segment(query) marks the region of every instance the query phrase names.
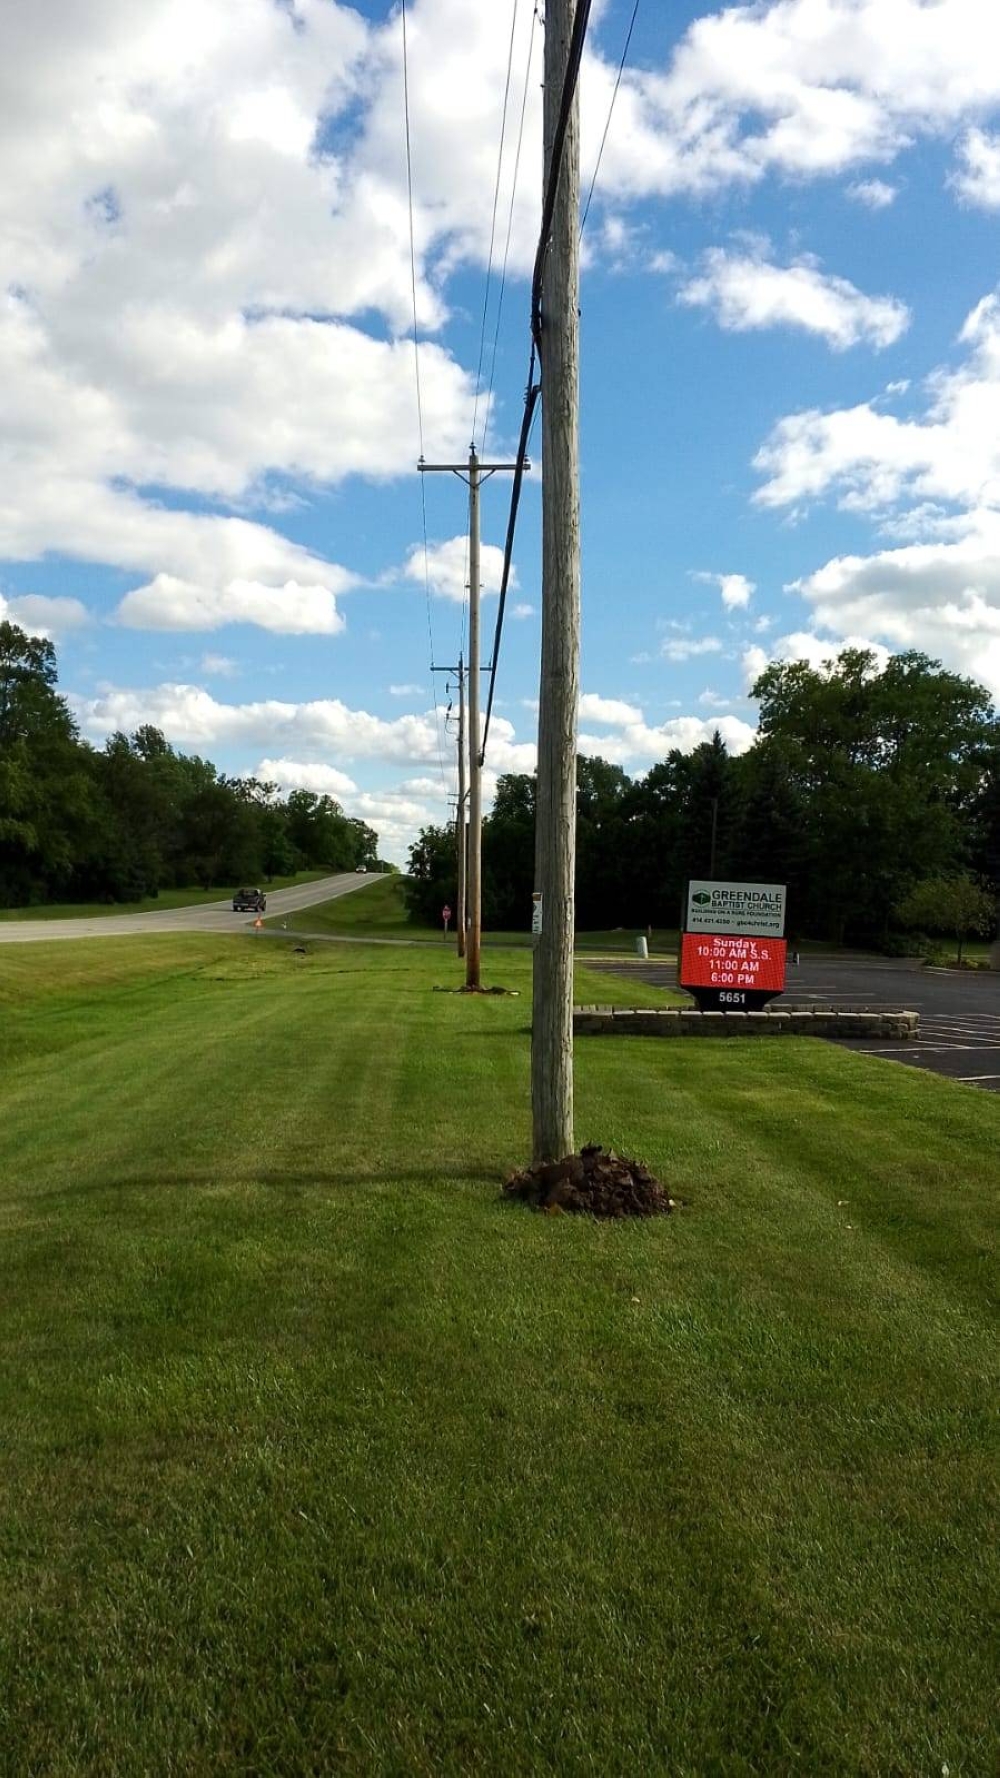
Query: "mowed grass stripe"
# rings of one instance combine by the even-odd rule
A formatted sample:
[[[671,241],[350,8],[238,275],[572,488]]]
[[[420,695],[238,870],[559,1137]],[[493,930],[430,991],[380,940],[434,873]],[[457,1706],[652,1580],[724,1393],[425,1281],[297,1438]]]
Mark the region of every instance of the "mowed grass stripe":
[[[0,1626],[0,1743],[13,1771],[677,1772],[985,1772],[995,1764],[985,1614],[991,1566],[993,1322],[972,1247],[989,1228],[1000,1108],[944,1083],[818,1045],[596,1040],[578,1045],[578,1131],[646,1155],[686,1205],[674,1219],[627,1227],[533,1217],[499,1201],[499,1177],[527,1146],[529,960],[504,956],[498,973],[522,998],[478,1002],[430,991],[456,978],[454,959],[390,950],[293,958],[280,944],[207,940],[182,979],[144,956],[143,1019],[122,976],[104,990],[101,1034],[23,1061],[3,1088],[14,1113],[0,1140],[0,1200],[8,1205],[0,1408],[5,1614]]]

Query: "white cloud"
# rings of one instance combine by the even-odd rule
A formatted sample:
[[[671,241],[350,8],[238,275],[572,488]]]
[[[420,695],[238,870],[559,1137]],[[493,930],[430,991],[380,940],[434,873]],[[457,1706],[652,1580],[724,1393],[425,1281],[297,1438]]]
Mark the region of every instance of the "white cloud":
[[[459,604],[465,603],[468,589],[468,538],[465,533],[447,540],[429,544],[426,559],[426,575],[433,594]],[[498,593],[501,583],[504,553],[497,545],[480,544],[480,588],[483,597]],[[413,546],[402,571],[406,579],[423,587],[425,576],[425,561],[423,544]],[[517,570],[512,566],[509,584],[512,588],[517,586]]]
[[[715,637],[694,638],[682,636],[668,638],[662,643],[660,652],[663,657],[669,661],[677,663],[708,654],[722,652],[722,641]]]
[[[7,598],[0,594],[0,621],[9,621],[31,634],[49,638],[58,637],[89,622],[90,614],[82,603],[74,598],[27,594]]]
[[[721,574],[699,571],[693,574],[692,578],[699,582],[716,586],[720,591],[723,605],[727,610],[744,609],[749,606],[753,594],[756,590],[756,584],[741,574]]]
[[[619,202],[628,194],[710,193],[731,185],[752,186],[770,175],[812,179],[858,169],[869,162],[891,162],[919,136],[934,136],[974,122],[1000,101],[1000,26],[995,9],[975,0],[928,4],[921,0],[756,0],[723,8],[693,21],[663,74],[640,69],[626,70],[605,157],[603,180]],[[593,91],[606,82],[603,72],[592,79]]]
[[[266,750],[268,758],[300,761],[326,766],[342,761],[384,761],[406,764],[436,764],[443,758],[450,772],[454,753],[453,740],[444,735],[444,712],[439,712],[437,729],[434,712],[407,714],[387,720],[333,698],[297,703],[269,699],[237,704],[220,702],[202,686],[167,682],[151,688],[104,687],[96,696],[70,699],[85,734],[98,740],[119,729],[128,732],[147,722],[161,728],[169,740],[180,747]],[[517,741],[512,723],[494,714],[490,732],[488,763],[496,771],[522,771],[534,768],[535,746]]]
[[[239,671],[238,663],[233,659],[224,655],[207,652],[202,655],[199,663],[201,671],[207,675],[219,677],[235,677]]]
[[[698,697],[698,704],[713,709],[724,709],[729,707],[733,699],[722,695],[707,687]]]
[[[415,777],[403,781],[399,787],[400,791],[409,796],[423,799],[440,797],[442,793],[442,785],[441,780],[428,777]]]
[[[259,779],[276,783],[281,790],[302,789],[339,798],[358,790],[354,780],[335,767],[315,762],[301,762],[284,758],[274,759],[264,757],[258,764],[255,774]]]
[[[822,635],[807,631],[797,631],[777,640],[771,652],[771,658],[786,661],[803,661],[815,669],[823,667],[846,649],[868,651],[874,654],[880,668],[884,668],[891,651],[867,636],[838,633]]]
[[[0,202],[0,369],[5,405],[0,485],[0,553],[21,561],[54,552],[143,574],[127,617],[157,622],[163,576],[188,585],[183,604],[200,628],[231,612],[233,582],[259,583],[267,613],[288,581],[335,596],[342,588],[274,529],[261,525],[235,562],[226,518],[174,510],[189,492],[231,506],[360,474],[379,479],[411,470],[416,416],[408,326],[410,283],[398,9],[378,24],[337,0],[242,0],[235,32],[231,0],[89,0],[87,7],[37,0],[30,29],[16,5],[0,13],[0,146],[5,172]],[[638,196],[752,183],[772,171],[814,176],[894,154],[919,131],[966,128],[967,171],[992,145],[978,124],[1000,95],[995,19],[975,0],[932,6],[904,0],[780,0],[775,5],[736,5],[696,20],[664,69],[626,70],[605,155],[604,188],[616,194],[604,248],[620,254],[634,226],[621,208]],[[464,261],[485,262],[509,36],[502,9],[454,0],[421,0],[411,16],[410,96],[415,157],[417,277],[424,426],[428,454],[460,456],[467,441],[473,380],[430,335],[445,321],[449,274]],[[531,79],[509,268],[527,270],[537,229],[540,94]],[[617,70],[590,44],[584,72],[584,166],[592,166]],[[535,21],[520,9],[514,64],[523,68]],[[893,316],[868,312],[860,331],[892,330]],[[499,213],[506,215],[514,160],[502,166]],[[175,491],[168,509],[141,492],[155,485]],[[322,600],[321,634],[336,627],[329,598]],[[456,597],[454,564],[443,564],[445,596]],[[270,554],[267,573],[246,558]]]
[[[381,791],[360,787],[344,765],[376,761],[437,769],[444,762],[444,781],[454,793],[454,744],[435,728],[434,712],[386,720],[333,699],[295,704],[276,700],[224,704],[200,686],[167,683],[146,689],[105,687],[95,696],[69,698],[85,735],[98,742],[117,729],[128,733],[146,722],[158,726],[175,746],[205,750],[220,749],[255,757],[260,775],[286,788],[294,785],[342,797],[348,811],[369,818]],[[714,720],[680,716],[657,726],[647,724],[640,708],[589,693],[584,704],[590,718],[607,723],[610,733],[579,736],[580,751],[620,761],[634,770],[663,757],[672,748],[691,749],[719,728],[732,751],[742,751],[753,741],[753,727],[727,714]],[[490,795],[501,772],[529,772],[535,769],[535,744],[518,741],[512,723],[493,715],[484,784]],[[414,805],[419,804],[424,813],[444,797],[444,786],[427,770],[405,778],[396,794],[412,827]]]
[[[956,370],[940,370],[928,382],[929,404],[924,419],[902,419],[877,409],[872,401],[827,413],[812,408],[780,420],[754,460],[767,479],[755,498],[764,506],[792,506],[834,491],[847,509],[881,513],[902,500],[956,503],[971,507],[1000,505],[1000,294],[987,295],[969,314],[958,339],[968,348],[967,361]]]
[[[867,180],[857,181],[848,186],[847,191],[848,196],[870,209],[877,211],[888,207],[894,202],[898,194],[898,188],[880,179],[875,178]]]
[[[532,604],[523,602],[517,603],[512,607],[510,614],[513,619],[518,620],[524,620],[532,617],[536,615],[536,609]]]
[[[418,696],[423,694],[423,687],[415,683],[404,683],[389,685],[389,695],[395,698]]]
[[[981,515],[975,529],[956,542],[938,541],[876,552],[872,555],[837,557],[794,585],[811,607],[815,621],[842,638],[855,631],[897,648],[916,648],[983,683],[1000,699],[1000,514]]]
[[[389,721],[347,706],[340,699],[318,700],[299,704],[270,699],[238,704],[221,703],[201,686],[165,682],[149,689],[108,688],[94,697],[74,699],[74,706],[85,733],[98,739],[120,728],[127,732],[148,721],[161,728],[170,740],[181,747],[267,747],[270,757],[311,758],[314,763],[329,763],[329,753],[348,760],[378,759],[402,762],[437,759],[438,746],[432,715],[405,715]]]
[[[270,629],[282,607],[281,590],[288,582],[326,590],[322,626],[330,634],[336,595],[355,584],[355,575],[291,542],[269,527],[242,519],[166,509],[123,489],[47,470],[42,458],[33,470],[20,459],[12,463],[5,482],[0,478],[0,553],[22,561],[57,553],[96,563],[109,562],[151,576],[119,605],[119,619],[136,628],[176,628],[175,600],[193,612],[200,630],[237,616],[247,621],[247,603],[234,611],[234,587],[247,582],[266,592],[255,592],[254,609],[263,608]],[[160,605],[158,576],[171,597]]]
[[[202,586],[161,573],[149,584],[127,594],[118,607],[118,621],[126,626],[148,630],[207,631],[232,623],[248,623],[281,634],[338,634],[346,627],[330,588],[322,585],[302,586],[292,579],[281,586],[267,586],[258,582],[236,579],[223,586]]]
[[[884,667],[890,651],[867,637],[845,634],[820,635],[807,631],[797,631],[775,640],[768,651],[754,644],[746,647],[741,658],[746,689],[750,690],[755,682],[772,662],[805,662],[814,669],[822,668],[847,648],[867,650],[875,654],[879,667]]]
[[[405,781],[398,786],[373,790],[359,789],[352,779],[334,767],[315,762],[285,758],[275,760],[264,758],[256,767],[256,776],[277,784],[282,793],[302,789],[334,797],[347,815],[364,820],[378,833],[380,856],[403,865],[421,827],[442,822],[450,818],[445,789],[440,778]]]
[[[741,665],[743,670],[745,687],[749,691],[756,681],[765,670],[771,658],[768,652],[758,645],[748,645],[741,655]]]
[[[680,287],[679,300],[683,305],[709,308],[724,329],[740,332],[787,325],[822,337],[837,351],[864,342],[880,348],[895,343],[909,324],[909,310],[895,298],[866,296],[846,279],[824,273],[811,259],[801,259],[788,266],[777,266],[756,253],[732,253],[722,249],[711,249],[703,256],[702,271]]]
[[[873,402],[824,414],[812,409],[780,421],[755,461],[767,478],[757,497],[763,505],[797,507],[831,493],[845,509],[871,515],[897,547],[837,557],[793,583],[819,626],[840,639],[869,638],[884,646],[921,649],[1000,693],[1000,295],[994,291],[970,312],[958,338],[967,355],[957,368],[942,369],[928,379],[926,412],[906,421],[877,409]]]
[[[603,758],[634,770],[643,768],[664,758],[673,749],[686,753],[708,740],[718,730],[730,751],[736,754],[746,751],[753,743],[756,731],[753,726],[733,716],[724,715],[716,718],[681,716],[654,726],[641,722],[630,725],[611,735],[593,735],[582,732],[578,738],[578,751],[586,756]]]
[[[618,700],[605,698],[597,694],[582,694],[579,701],[579,717],[581,721],[592,721],[614,727],[624,727],[642,723],[642,711],[632,705]]]
[[[232,505],[286,493],[268,478],[323,485],[357,472],[377,479],[410,471],[417,438],[412,346],[351,319],[379,310],[394,331],[405,326],[410,305],[409,240],[401,134],[395,129],[395,162],[375,151],[363,120],[398,101],[399,69],[384,47],[399,38],[398,15],[381,29],[336,0],[301,0],[294,12],[269,0],[242,0],[238,32],[227,0],[91,1],[85,8],[40,0],[30,32],[11,7],[0,13],[0,149],[5,170],[0,206],[0,372],[6,396],[0,456],[0,556],[31,560],[49,551],[191,583],[198,627],[207,627],[206,609],[236,579],[337,589],[326,576],[303,574],[289,558],[309,555],[264,526],[279,579],[256,573],[252,562],[231,563],[225,578],[184,561],[196,522],[203,540],[227,520],[158,507],[139,490],[155,485]],[[427,447],[451,454],[465,445],[473,382],[439,344],[426,339],[420,357]],[[444,312],[419,252],[418,301],[424,331],[439,325]],[[319,626],[328,634],[336,627],[328,606]]]
[[[962,167],[952,177],[951,183],[960,196],[971,204],[990,209],[1000,208],[1000,133],[991,134],[979,128],[971,128],[957,147]]]

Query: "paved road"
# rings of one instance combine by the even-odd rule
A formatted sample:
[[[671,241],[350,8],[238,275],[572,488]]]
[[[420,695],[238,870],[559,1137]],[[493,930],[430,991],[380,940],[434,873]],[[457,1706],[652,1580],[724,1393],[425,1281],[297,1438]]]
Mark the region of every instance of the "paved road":
[[[46,921],[0,922],[0,943],[21,943],[94,937],[104,938],[154,932],[236,932],[252,926],[255,916],[233,913],[230,901],[219,901],[165,911]],[[288,914],[363,888],[377,879],[377,873],[365,875],[352,872],[328,877],[307,884],[267,893],[267,917]]]
[[[920,1014],[920,1038],[910,1043],[888,1044],[884,1041],[846,1040],[844,1046],[923,1068],[990,1091],[1000,1091],[1000,975],[994,972],[964,972],[926,969],[907,961],[851,959],[806,955],[799,966],[789,966],[787,991],[780,1003],[783,1007],[845,1006],[915,1010]],[[650,964],[599,965],[603,969],[617,971],[657,986],[676,987],[676,965]]]

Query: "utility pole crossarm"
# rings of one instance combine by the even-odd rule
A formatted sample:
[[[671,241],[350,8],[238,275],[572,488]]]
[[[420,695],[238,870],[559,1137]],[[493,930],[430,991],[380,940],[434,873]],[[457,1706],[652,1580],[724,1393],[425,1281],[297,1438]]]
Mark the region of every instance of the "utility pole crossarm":
[[[457,464],[432,464],[420,461],[417,466],[420,473],[454,473],[467,480],[469,470],[469,461]],[[496,463],[484,464],[479,462],[480,479],[498,472],[515,472],[520,466],[516,463]],[[530,469],[530,463],[526,460],[523,468]]]

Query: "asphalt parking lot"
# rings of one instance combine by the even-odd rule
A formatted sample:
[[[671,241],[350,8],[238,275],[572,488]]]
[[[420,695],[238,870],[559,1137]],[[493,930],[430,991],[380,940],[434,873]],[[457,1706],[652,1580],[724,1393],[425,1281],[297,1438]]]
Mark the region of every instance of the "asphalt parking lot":
[[[997,972],[932,970],[906,961],[804,955],[800,965],[789,964],[787,992],[775,1005],[786,1007],[843,1006],[913,1010],[920,1014],[920,1034],[915,1042],[888,1044],[883,1041],[845,1040],[845,1046],[908,1065],[925,1068],[951,1079],[990,1091],[1000,1091],[1000,976]],[[600,964],[601,968],[661,987],[677,987],[675,963]]]

